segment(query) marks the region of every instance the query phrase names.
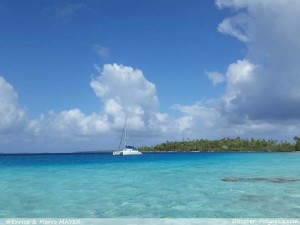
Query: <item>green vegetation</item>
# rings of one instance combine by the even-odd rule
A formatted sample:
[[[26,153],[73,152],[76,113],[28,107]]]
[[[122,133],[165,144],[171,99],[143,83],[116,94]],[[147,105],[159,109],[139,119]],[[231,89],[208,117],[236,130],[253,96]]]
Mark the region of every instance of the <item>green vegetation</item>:
[[[254,139],[242,139],[240,137],[234,138],[226,138],[218,140],[212,140],[202,139],[198,140],[178,141],[162,143],[154,146],[143,146],[138,149],[143,152],[152,151],[163,151],[165,152],[176,151],[193,152],[191,151],[209,152],[213,151],[214,152],[270,152],[268,151],[277,152],[283,152],[300,151],[300,137],[294,137],[295,143],[283,142],[277,142],[276,140]]]
[[[300,151],[300,138],[296,136],[294,137],[295,143],[295,149],[296,151]]]

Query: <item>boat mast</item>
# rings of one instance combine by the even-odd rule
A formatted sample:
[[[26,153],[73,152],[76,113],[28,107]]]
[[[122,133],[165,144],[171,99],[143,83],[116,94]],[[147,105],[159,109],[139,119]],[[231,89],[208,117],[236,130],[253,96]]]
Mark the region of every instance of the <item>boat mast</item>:
[[[127,119],[128,117],[126,113],[124,128],[124,133],[125,139],[124,137],[125,143],[125,149],[127,145]]]
[[[125,148],[126,148],[127,142],[127,116],[128,118],[127,114],[126,114],[124,126],[122,132],[122,134],[119,145],[119,151],[121,148],[121,146],[124,139],[125,144]]]

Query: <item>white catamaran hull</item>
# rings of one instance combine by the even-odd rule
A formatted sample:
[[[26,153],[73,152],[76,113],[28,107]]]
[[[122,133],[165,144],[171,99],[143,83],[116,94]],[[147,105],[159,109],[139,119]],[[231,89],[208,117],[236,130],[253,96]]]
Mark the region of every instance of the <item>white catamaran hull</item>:
[[[122,153],[122,151],[115,151],[114,150],[113,155],[121,155]]]
[[[121,151],[115,151],[114,150],[113,155],[141,155],[142,153],[137,150],[127,149],[125,149]]]
[[[122,151],[123,155],[141,155],[142,153],[137,150],[124,150]]]

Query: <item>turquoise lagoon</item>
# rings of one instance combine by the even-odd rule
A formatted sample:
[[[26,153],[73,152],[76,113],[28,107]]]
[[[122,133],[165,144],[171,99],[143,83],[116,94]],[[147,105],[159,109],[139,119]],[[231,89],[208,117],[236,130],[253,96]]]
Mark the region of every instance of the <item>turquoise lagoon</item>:
[[[140,156],[114,156],[110,154],[68,154],[46,155],[0,155],[0,217],[45,217],[117,218],[124,217],[161,218],[197,218],[266,217],[271,218],[276,217],[291,218],[300,217],[300,161],[300,153],[146,153]]]

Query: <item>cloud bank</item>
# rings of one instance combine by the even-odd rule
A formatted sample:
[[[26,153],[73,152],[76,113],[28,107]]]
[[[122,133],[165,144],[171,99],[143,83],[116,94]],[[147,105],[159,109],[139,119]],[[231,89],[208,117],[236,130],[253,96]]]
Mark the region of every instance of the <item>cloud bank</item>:
[[[226,102],[224,110],[239,117],[246,117],[252,120],[284,121],[295,119],[300,119],[300,93],[299,89],[300,79],[300,42],[299,38],[300,32],[300,28],[296,21],[300,20],[300,2],[291,0],[289,1],[272,1],[268,0],[264,1],[226,0],[216,0],[217,7],[235,9],[235,15],[229,18],[224,19],[219,25],[218,30],[222,33],[228,34],[235,37],[246,44],[247,48],[247,53],[245,58],[231,64],[226,72],[227,82],[227,91],[224,97]]]
[[[54,147],[64,146],[64,143],[69,142],[80,146],[74,146],[70,145],[65,151],[74,151],[74,149],[82,150],[86,146],[88,142],[93,142],[97,143],[98,147],[92,146],[93,149],[106,148],[113,148],[117,145],[119,136],[124,125],[125,117],[128,116],[128,127],[131,133],[139,136],[156,135],[160,135],[156,132],[166,132],[170,130],[168,116],[158,112],[158,106],[159,104],[155,85],[146,79],[142,71],[131,67],[115,64],[105,64],[103,68],[95,67],[99,75],[91,80],[90,85],[102,106],[100,111],[87,115],[77,108],[55,112],[51,111],[46,114],[42,114],[39,118],[31,120],[26,119],[26,111],[19,106],[17,95],[12,86],[0,76],[0,114],[2,118],[0,126],[1,137],[7,142],[13,142],[8,138],[12,136],[16,137],[17,132],[22,134],[19,138],[21,142],[28,142],[29,146],[45,144]],[[50,149],[42,147],[48,151],[58,151],[55,149]],[[112,141],[103,146],[108,139]]]

